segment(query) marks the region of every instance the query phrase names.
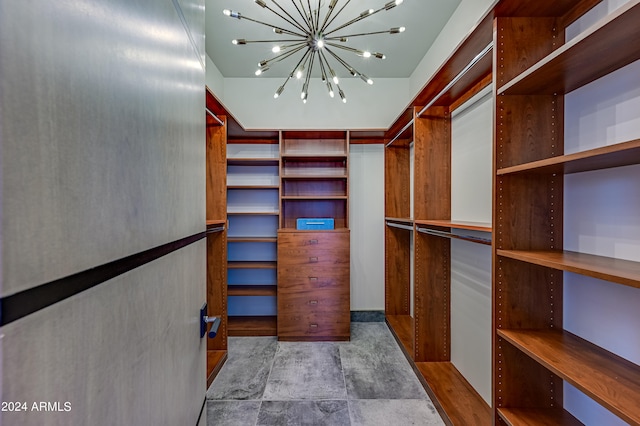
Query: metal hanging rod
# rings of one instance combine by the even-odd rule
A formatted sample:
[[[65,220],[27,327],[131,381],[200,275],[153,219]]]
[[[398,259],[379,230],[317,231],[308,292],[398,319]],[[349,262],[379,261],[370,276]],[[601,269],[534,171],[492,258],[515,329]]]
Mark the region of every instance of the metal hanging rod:
[[[388,147],[396,141],[404,131],[405,131],[414,123],[414,119],[412,118],[398,133],[392,140],[385,145],[385,147]]]
[[[464,69],[453,78],[442,91],[431,100],[417,115],[419,117],[429,108],[445,93],[454,85],[485,56],[492,50],[493,46],[493,42],[491,42],[477,55],[466,65]]]
[[[429,108],[435,104],[439,98],[449,90],[470,70],[493,49],[493,42],[491,42],[462,69],[438,94],[424,107],[420,111],[416,116],[419,117]],[[408,124],[404,126],[396,136],[388,143],[384,147],[388,147],[399,138],[399,137],[409,126],[413,124],[414,120],[412,119]]]
[[[387,226],[412,231],[414,230],[414,228],[407,225],[397,224],[398,223],[388,222],[387,220],[386,224]]]
[[[224,122],[218,117],[209,109],[206,106],[205,108],[206,112],[215,120],[222,126],[224,126]]]
[[[418,232],[430,235],[451,239],[458,239],[481,244],[487,245],[491,245],[491,240],[479,237],[463,235],[459,235],[447,232],[435,230],[424,228],[417,228]]]
[[[224,231],[225,230],[225,226],[223,225],[218,227],[212,228],[207,228],[206,233],[206,234],[210,234]]]

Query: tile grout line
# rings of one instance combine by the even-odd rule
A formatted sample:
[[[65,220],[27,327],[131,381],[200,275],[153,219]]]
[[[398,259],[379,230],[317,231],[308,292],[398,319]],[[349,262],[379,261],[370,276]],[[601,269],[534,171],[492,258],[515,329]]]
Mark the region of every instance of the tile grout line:
[[[280,344],[276,337],[276,349],[273,356],[265,384],[260,400],[260,404],[258,410],[258,414],[257,414],[255,426],[258,426],[258,422],[260,413],[262,408],[262,405],[264,401],[264,397],[272,372],[275,363],[276,357],[277,357],[280,350]]]
[[[346,399],[349,418],[349,422],[350,426],[354,425],[353,424],[353,420],[350,400],[347,387],[346,378],[344,370],[343,353],[343,349],[342,345],[338,345],[338,350],[340,361],[340,367],[342,374],[345,391],[345,397]]]

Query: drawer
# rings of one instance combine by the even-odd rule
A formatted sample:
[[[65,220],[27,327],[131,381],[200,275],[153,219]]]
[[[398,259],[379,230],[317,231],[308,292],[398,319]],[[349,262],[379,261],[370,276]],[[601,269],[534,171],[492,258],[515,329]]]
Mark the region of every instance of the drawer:
[[[300,290],[332,291],[339,290],[348,292],[350,287],[349,276],[348,270],[347,272],[338,271],[334,274],[328,274],[323,271],[316,273],[312,271],[297,271],[301,274],[290,274],[279,271],[278,278],[278,290],[281,292],[302,291]]]
[[[349,254],[349,250],[329,250],[307,249],[285,249],[278,247],[278,257],[279,265],[297,267],[309,265],[310,266],[320,266],[327,268],[341,266],[348,266],[350,262]]]
[[[342,248],[348,251],[349,245],[349,232],[278,232],[278,246],[287,249],[312,248],[323,250],[333,250],[338,248]]]
[[[278,337],[282,339],[293,338],[318,338],[337,337],[348,338],[350,334],[350,317],[349,310],[345,312],[303,313],[287,313],[278,315]]]
[[[309,313],[332,312],[340,311],[341,312],[348,312],[350,309],[350,300],[349,289],[336,288],[332,289],[291,291],[287,292],[280,291],[277,298],[278,312],[283,312],[287,314],[308,312]]]

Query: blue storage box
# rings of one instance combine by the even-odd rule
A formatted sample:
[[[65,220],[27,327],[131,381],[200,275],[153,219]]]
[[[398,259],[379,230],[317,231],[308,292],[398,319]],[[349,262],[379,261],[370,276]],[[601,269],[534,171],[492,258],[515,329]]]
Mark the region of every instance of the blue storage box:
[[[297,218],[296,229],[299,230],[334,230],[334,218]]]

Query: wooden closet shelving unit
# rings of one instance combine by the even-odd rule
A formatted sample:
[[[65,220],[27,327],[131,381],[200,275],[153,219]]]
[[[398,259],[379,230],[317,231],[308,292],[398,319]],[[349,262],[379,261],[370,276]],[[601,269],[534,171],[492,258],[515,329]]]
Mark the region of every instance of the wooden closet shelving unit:
[[[345,131],[283,131],[281,135],[280,152],[280,176],[281,180],[280,209],[280,228],[278,232],[278,340],[310,341],[323,340],[348,340],[350,336],[350,255],[348,204],[349,186],[349,134]],[[334,220],[334,230],[299,230],[296,223],[298,218],[330,218]]]
[[[276,334],[277,259],[277,229],[279,218],[279,181],[278,172],[279,160],[278,155],[279,131],[245,131],[233,120],[229,130],[228,142],[230,154],[226,160],[228,180],[227,184],[229,229],[228,245],[229,257],[227,264],[229,275],[227,294],[233,301],[233,315],[229,315],[229,336],[270,336]]]
[[[564,175],[574,173],[640,164],[639,140],[632,140],[601,148],[564,155],[564,95],[640,59],[640,1],[630,1],[571,40],[564,42],[565,27],[598,2],[590,1],[577,2],[574,8],[563,9],[553,2],[542,2],[537,6],[544,12],[531,15],[520,13],[498,13],[495,27],[496,43],[504,44],[504,50],[496,57],[497,83],[496,119],[494,220],[496,225],[496,239],[494,245],[494,403],[496,424],[582,424],[563,408],[563,382],[567,382],[629,424],[640,424],[640,367],[563,329],[563,270],[608,281],[612,284],[640,288],[640,263],[563,250],[563,218]]]
[[[222,125],[207,113],[206,118],[206,214],[207,274],[206,295],[208,316],[219,316],[221,320],[217,335],[214,339],[207,338],[207,388],[211,384],[227,358],[227,330],[226,261],[227,252],[226,233],[226,163],[227,117],[222,114],[217,116],[223,123]],[[206,107],[215,114],[225,113],[207,87],[206,94]]]
[[[405,111],[387,133],[388,142],[385,151],[385,239],[386,247],[385,306],[387,323],[404,350],[439,411],[447,421],[455,425],[491,425],[491,411],[488,405],[451,362],[450,285],[450,238],[459,238],[487,244],[476,237],[466,237],[455,232],[459,230],[492,232],[491,224],[451,221],[451,112],[491,83],[492,61],[489,51],[492,40],[492,13],[483,19],[435,74],[412,103],[413,107]],[[413,297],[411,301],[411,242],[414,248],[413,261],[414,280]],[[410,156],[413,147],[413,176],[410,175]],[[410,182],[413,177],[413,194],[410,193]],[[411,212],[411,199],[413,195],[413,208]]]

